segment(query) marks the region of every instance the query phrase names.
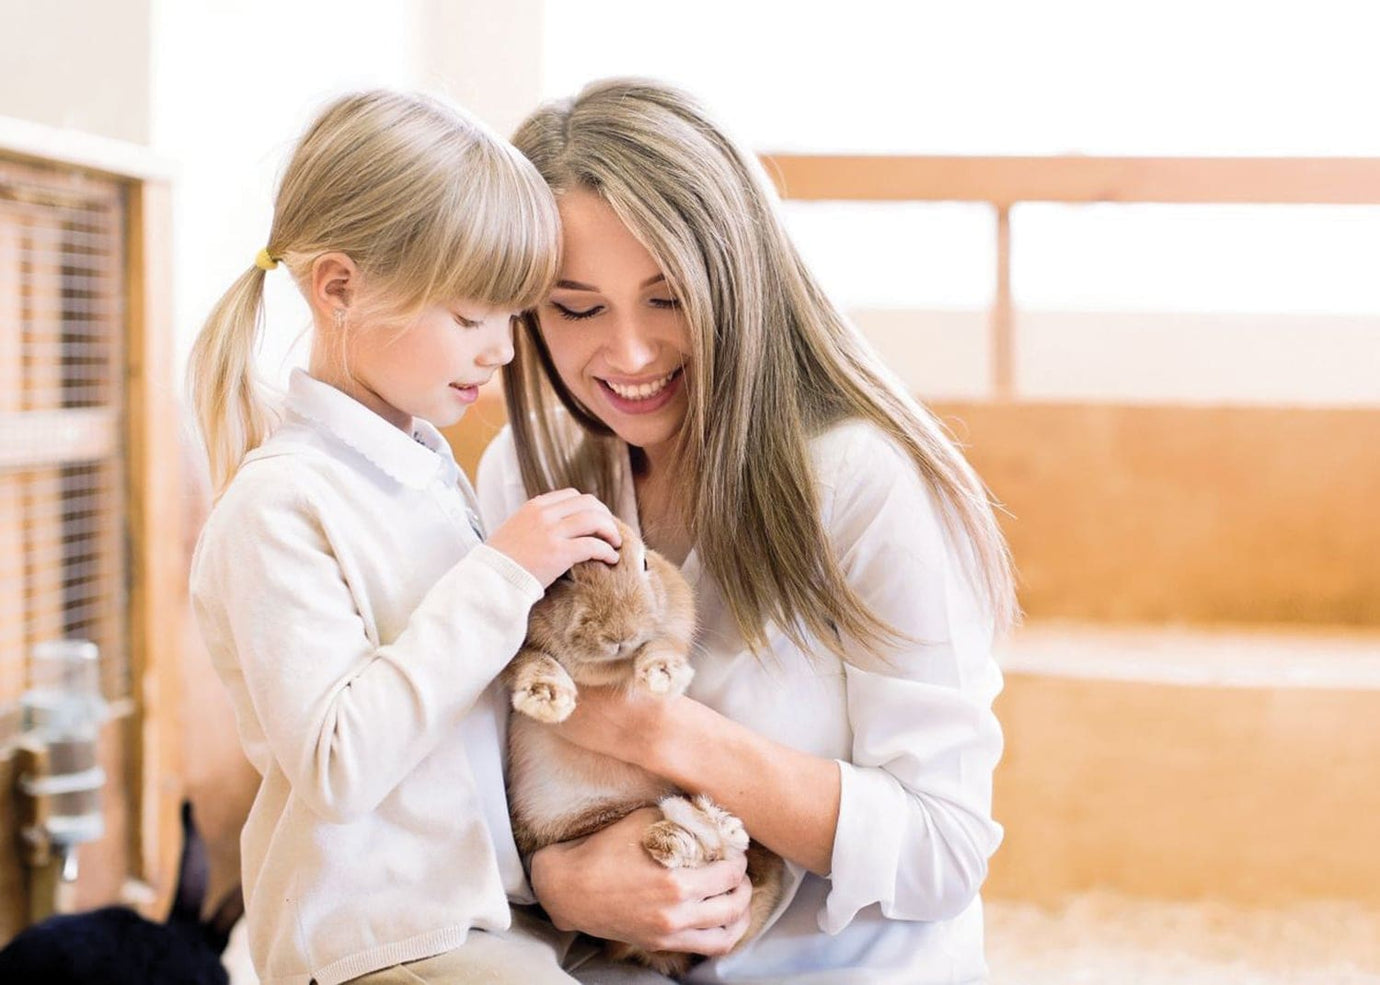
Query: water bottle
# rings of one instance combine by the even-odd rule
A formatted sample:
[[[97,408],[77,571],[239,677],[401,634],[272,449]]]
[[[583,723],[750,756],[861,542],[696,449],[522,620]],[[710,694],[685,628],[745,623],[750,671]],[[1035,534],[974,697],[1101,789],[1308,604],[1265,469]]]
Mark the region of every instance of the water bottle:
[[[100,792],[106,777],[98,762],[98,731],[109,713],[100,689],[98,648],[88,640],[50,640],[33,646],[31,657],[31,686],[21,697],[25,739],[38,741],[48,749],[49,775],[20,779],[24,792],[34,797],[47,797],[50,803],[44,827],[49,838],[61,848],[100,838],[105,833]]]

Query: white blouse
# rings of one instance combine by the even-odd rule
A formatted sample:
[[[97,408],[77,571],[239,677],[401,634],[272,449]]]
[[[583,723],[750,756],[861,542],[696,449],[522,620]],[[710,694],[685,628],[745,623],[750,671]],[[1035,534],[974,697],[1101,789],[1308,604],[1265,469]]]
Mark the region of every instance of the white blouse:
[[[841,764],[841,802],[830,875],[822,878],[790,864],[785,898],[764,933],[729,956],[697,965],[688,981],[914,985],[969,983],[985,980],[982,907],[978,893],[1003,830],[991,817],[992,775],[1003,745],[992,703],[1003,682],[992,652],[992,625],[965,574],[963,546],[947,533],[934,498],[904,453],[875,426],[851,420],[834,427],[811,442],[822,522],[851,586],[876,614],[917,642],[883,660],[862,651],[843,664],[822,645],[802,651],[769,625],[770,653],[761,661],[748,651],[714,582],[691,552],[682,569],[696,591],[698,621],[690,696],[767,737]],[[477,484],[481,508],[489,525],[500,523],[526,500],[510,431],[504,429],[484,455]],[[615,513],[636,528],[636,501],[626,461]]]

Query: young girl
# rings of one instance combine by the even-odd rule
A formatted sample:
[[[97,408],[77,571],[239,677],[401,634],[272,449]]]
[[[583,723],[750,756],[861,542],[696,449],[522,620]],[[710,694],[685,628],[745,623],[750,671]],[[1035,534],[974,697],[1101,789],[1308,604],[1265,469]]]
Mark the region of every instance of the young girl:
[[[1012,579],[1003,542],[983,487],[936,421],[882,367],[814,281],[784,232],[771,190],[752,156],[741,150],[684,94],[650,81],[594,83],[572,100],[542,107],[513,139],[556,191],[564,235],[561,268],[552,293],[526,321],[516,360],[505,371],[511,428],[486,453],[478,481],[485,512],[492,520],[510,515],[532,493],[572,485],[598,493],[696,586],[699,615],[694,679],[687,697],[647,700],[584,689],[564,736],[709,795],[790,864],[783,906],[758,938],[717,959],[696,966],[690,982],[895,983],[895,985],[980,982],[985,976],[979,891],[1002,830],[991,818],[991,779],[1001,749],[999,726],[990,709],[1002,679],[990,652],[994,630],[1013,617]],[[640,828],[656,818],[637,815],[580,842],[541,849],[530,862],[534,890],[556,924],[646,947],[724,955],[744,928],[727,910],[723,932],[700,933],[697,942],[679,919],[681,900],[646,889],[653,877],[640,856]]]
[[[511,929],[507,893],[520,894],[524,879],[499,795],[501,704],[486,688],[522,642],[530,605],[574,562],[616,559],[617,536],[606,508],[570,489],[537,496],[482,543],[472,492],[437,429],[458,421],[481,384],[512,357],[511,318],[544,295],[556,270],[557,216],[549,191],[530,164],[479,124],[431,99],[372,91],[342,98],[325,110],[298,145],[281,182],[267,246],[215,307],[192,353],[192,387],[219,497],[200,539],[191,578],[196,613],[215,665],[231,694],[244,748],[263,779],[241,838],[250,948],[263,985],[334,985],[343,981],[567,983],[550,945]],[[308,371],[293,373],[280,426],[272,430],[251,369],[266,271],[285,264],[311,307],[314,330]]]

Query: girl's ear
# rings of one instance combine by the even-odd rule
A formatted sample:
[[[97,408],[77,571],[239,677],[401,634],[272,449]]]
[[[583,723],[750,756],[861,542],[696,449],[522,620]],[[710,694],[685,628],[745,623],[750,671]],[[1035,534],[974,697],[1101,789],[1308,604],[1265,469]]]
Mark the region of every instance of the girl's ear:
[[[359,289],[360,273],[354,262],[346,254],[339,252],[328,252],[319,256],[313,261],[310,274],[309,302],[317,312],[329,315],[336,311],[348,309]]]

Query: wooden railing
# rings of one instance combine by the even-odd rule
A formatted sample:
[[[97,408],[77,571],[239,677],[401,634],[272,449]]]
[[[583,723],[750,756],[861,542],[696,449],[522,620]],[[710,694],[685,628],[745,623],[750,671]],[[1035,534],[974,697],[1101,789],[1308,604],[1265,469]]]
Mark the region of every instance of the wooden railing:
[[[864,201],[977,202],[992,206],[996,223],[996,266],[990,324],[994,395],[999,399],[1011,399],[1014,389],[1014,323],[1011,284],[1011,208],[1025,202],[1155,204],[1380,205],[1380,158],[1180,158],[860,156],[765,154],[762,161],[785,199],[823,201]]]

